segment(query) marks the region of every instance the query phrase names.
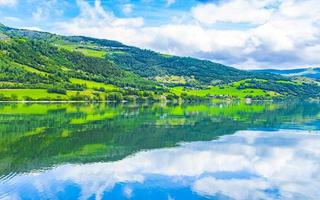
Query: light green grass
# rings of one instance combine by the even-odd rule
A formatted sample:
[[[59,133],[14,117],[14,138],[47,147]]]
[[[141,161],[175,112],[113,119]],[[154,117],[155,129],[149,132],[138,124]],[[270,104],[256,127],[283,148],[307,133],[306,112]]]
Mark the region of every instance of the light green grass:
[[[208,95],[217,95],[215,96],[221,95],[236,96],[234,97],[244,98],[249,95],[252,96],[266,96],[264,95],[268,94],[271,96],[275,96],[276,94],[275,92],[269,91],[264,91],[260,89],[244,89],[240,90],[235,87],[229,86],[227,85],[223,87],[214,86],[209,89],[200,90],[194,89],[183,89],[183,87],[175,87],[171,89],[172,90],[170,91],[179,96],[183,93],[185,93],[189,95],[193,95],[201,97],[204,97]]]
[[[155,79],[157,82],[163,83],[167,83],[182,84],[186,84],[186,82],[187,82],[185,78],[181,76],[156,76]]]
[[[87,56],[101,58],[105,58],[106,52],[104,51],[100,51],[91,49],[81,48],[76,48],[76,51],[78,51],[82,53]]]
[[[259,79],[253,78],[255,79],[245,79],[235,82],[229,84],[230,86],[237,87],[241,85],[241,84],[245,84],[249,81],[253,81],[251,80],[264,83],[267,83],[268,81],[264,79]]]
[[[111,91],[119,89],[115,86],[110,84],[101,83],[93,81],[86,80],[74,78],[72,78],[71,77],[70,82],[75,84],[86,85],[87,88],[90,89],[98,89],[103,88],[107,91]]]
[[[218,96],[220,95],[232,97],[237,97],[241,99],[243,99],[247,96],[257,97],[258,96],[267,96],[267,95],[271,97],[278,96],[279,94],[275,92],[271,91],[265,91],[261,89],[248,88],[244,89],[238,89],[237,87],[241,85],[242,84],[246,84],[247,82],[252,80],[264,83],[267,83],[267,80],[261,79],[245,79],[239,81],[223,85],[224,86],[213,86],[208,89],[204,89],[200,90],[196,89],[183,89],[183,87],[175,87],[171,89],[172,90],[170,91],[179,96],[183,93],[185,93],[189,95],[193,95],[203,97],[210,95]]]
[[[0,89],[0,94],[2,94],[6,97],[11,97],[12,95],[16,95],[19,101],[23,101],[25,98],[23,97],[30,97],[35,100],[44,99],[49,99],[47,98],[54,99],[69,100],[69,97],[74,96],[76,96],[78,92],[80,95],[84,95],[90,97],[94,97],[93,93],[95,93],[97,92],[93,90],[75,91],[67,91],[67,93],[66,95],[54,93],[48,93],[46,89]],[[105,94],[100,93],[101,98],[105,98]]]
[[[106,51],[90,49],[91,48],[81,48],[77,45],[68,44],[64,44],[62,45],[58,45],[58,47],[65,49],[69,51],[77,51],[82,53],[87,56],[101,58],[105,58],[105,57],[107,53]]]
[[[301,85],[302,83],[295,82],[289,81],[280,80],[276,82],[281,83],[294,85]]]
[[[46,97],[53,98],[58,98],[58,96],[63,97],[67,96],[65,95],[53,93],[48,93],[46,89],[0,89],[0,94],[2,94],[5,96],[9,97],[12,95],[16,95],[18,98],[18,100],[23,100],[25,96],[31,97],[31,98],[35,99],[48,98]]]
[[[23,65],[19,65],[21,66],[27,71],[33,73],[43,76],[51,75],[49,73],[45,72],[39,70],[28,66]]]

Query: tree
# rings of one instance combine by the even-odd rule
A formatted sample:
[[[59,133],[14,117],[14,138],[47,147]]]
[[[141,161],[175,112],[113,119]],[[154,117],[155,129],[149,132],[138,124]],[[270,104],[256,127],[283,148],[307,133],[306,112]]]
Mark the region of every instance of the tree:
[[[17,101],[18,100],[18,96],[16,94],[12,94],[11,97],[11,101]]]
[[[106,97],[104,98],[108,101],[119,102],[123,101],[124,98],[123,97],[122,93],[118,92],[110,92],[112,93],[107,93]]]

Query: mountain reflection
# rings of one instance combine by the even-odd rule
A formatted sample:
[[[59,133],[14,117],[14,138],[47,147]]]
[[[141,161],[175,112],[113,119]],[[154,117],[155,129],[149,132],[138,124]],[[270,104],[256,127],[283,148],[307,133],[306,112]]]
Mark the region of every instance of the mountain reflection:
[[[257,103],[249,105],[240,103],[220,104],[198,104],[166,105],[158,104],[146,105],[74,104],[0,104],[0,198],[41,199],[78,199],[127,199],[244,199],[310,199],[319,196],[319,153],[320,105],[316,103],[283,102],[279,103]]]

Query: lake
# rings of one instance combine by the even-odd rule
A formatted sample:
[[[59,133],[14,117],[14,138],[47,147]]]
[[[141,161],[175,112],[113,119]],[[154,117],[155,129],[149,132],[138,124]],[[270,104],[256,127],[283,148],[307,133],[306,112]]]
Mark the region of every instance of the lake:
[[[150,105],[126,104],[119,105],[107,104],[81,104],[77,103],[37,104],[10,104],[4,103],[0,104],[0,199],[165,199],[237,199],[241,200],[254,199],[320,199],[320,103],[288,102],[247,104],[240,103],[190,104],[174,105],[154,104]]]

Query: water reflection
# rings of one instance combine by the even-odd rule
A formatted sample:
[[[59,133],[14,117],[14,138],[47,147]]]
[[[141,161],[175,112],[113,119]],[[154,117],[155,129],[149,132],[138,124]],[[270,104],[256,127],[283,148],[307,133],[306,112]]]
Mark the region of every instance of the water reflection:
[[[50,170],[20,175],[1,183],[0,190],[9,193],[8,199],[18,196],[28,198],[54,198],[66,195],[71,199],[86,199],[90,198],[103,199],[118,199],[141,199],[182,199],[186,197],[199,199],[203,198],[226,199],[313,199],[320,196],[320,137],[319,132],[291,131],[281,130],[273,132],[253,131],[240,131],[232,135],[224,136],[217,140],[206,142],[196,142],[183,144],[179,147],[154,150],[141,152],[119,161],[113,162],[78,165],[69,164],[60,166]]]
[[[320,130],[320,104],[312,103],[263,103],[254,105],[238,104],[182,105],[119,105],[97,104],[0,104],[0,198],[15,199],[142,199],[316,199],[320,194],[318,190],[319,186],[320,140],[317,130]]]

